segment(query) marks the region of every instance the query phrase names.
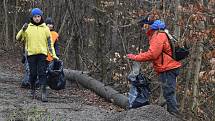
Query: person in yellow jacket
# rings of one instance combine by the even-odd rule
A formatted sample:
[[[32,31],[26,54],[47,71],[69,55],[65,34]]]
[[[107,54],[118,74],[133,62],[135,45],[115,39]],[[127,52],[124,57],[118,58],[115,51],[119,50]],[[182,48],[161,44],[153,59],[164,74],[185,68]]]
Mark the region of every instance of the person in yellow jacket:
[[[53,43],[51,40],[51,36],[49,28],[48,28],[44,22],[43,17],[43,12],[38,8],[33,8],[31,12],[31,19],[29,24],[24,24],[22,28],[18,33],[16,37],[16,39],[21,41],[25,43],[25,48],[27,56],[27,60],[29,64],[30,72],[30,83],[31,93],[33,97],[33,100],[36,96],[35,91],[35,83],[37,80],[37,76],[39,80],[39,84],[41,85],[41,99],[44,103],[48,101],[47,96],[47,72],[46,74],[47,66],[47,61],[46,59],[49,52],[54,59],[58,59],[58,58],[55,53],[55,49],[54,48]]]

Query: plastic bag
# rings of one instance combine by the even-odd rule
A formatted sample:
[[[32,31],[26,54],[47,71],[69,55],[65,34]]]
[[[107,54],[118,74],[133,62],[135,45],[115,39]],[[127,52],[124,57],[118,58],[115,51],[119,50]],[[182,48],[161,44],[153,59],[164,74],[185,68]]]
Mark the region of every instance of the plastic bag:
[[[136,80],[131,81],[131,86],[130,88],[128,100],[129,100],[129,108],[137,108],[142,106],[149,105],[149,100],[151,91],[149,87],[149,79],[142,74],[140,74],[136,76]],[[132,77],[129,77],[129,80],[131,80],[130,78]]]
[[[127,106],[131,109],[132,108],[137,108],[142,106],[149,105],[149,100],[151,91],[149,87],[149,85],[150,79],[145,76],[144,75],[140,73],[140,65],[141,67],[140,63],[136,62],[133,62],[132,69],[132,70],[129,75],[128,78],[129,82],[130,80],[131,86],[129,92],[128,98],[129,106]]]
[[[54,90],[58,90],[65,89],[66,82],[64,78],[63,66],[63,62],[60,60],[55,60],[51,62],[48,67],[48,79],[47,83],[50,88]]]

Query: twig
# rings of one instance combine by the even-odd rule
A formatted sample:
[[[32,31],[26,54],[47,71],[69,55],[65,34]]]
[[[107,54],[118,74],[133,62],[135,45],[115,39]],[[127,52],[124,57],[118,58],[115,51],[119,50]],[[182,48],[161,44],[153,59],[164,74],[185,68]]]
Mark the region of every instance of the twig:
[[[118,27],[117,26],[117,30],[121,39],[123,47],[125,54],[127,54],[126,48],[125,45],[124,40]],[[131,69],[131,65],[128,59],[127,58],[127,62],[129,66],[130,71]]]
[[[189,27],[188,27],[190,20],[193,15],[193,14],[188,18],[187,23],[185,27],[184,33],[182,35],[181,39],[183,39],[185,35],[185,33]]]

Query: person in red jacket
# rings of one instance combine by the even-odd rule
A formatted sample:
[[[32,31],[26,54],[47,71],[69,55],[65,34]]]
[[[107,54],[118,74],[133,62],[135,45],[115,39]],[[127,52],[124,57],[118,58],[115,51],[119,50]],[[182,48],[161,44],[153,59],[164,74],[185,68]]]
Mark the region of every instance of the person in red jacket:
[[[177,106],[176,95],[176,77],[178,76],[179,72],[179,68],[181,67],[181,63],[175,60],[171,57],[172,53],[171,47],[169,43],[167,35],[163,32],[158,31],[163,30],[167,27],[166,26],[164,22],[160,20],[155,20],[150,26],[150,28],[146,33],[149,39],[149,43],[150,47],[149,48],[146,52],[142,52],[136,55],[134,54],[127,54],[127,58],[136,61],[140,62],[151,61],[155,70],[159,75],[160,80],[162,84],[163,91],[163,95],[166,100],[167,106],[167,110],[172,114],[179,114],[179,111]]]

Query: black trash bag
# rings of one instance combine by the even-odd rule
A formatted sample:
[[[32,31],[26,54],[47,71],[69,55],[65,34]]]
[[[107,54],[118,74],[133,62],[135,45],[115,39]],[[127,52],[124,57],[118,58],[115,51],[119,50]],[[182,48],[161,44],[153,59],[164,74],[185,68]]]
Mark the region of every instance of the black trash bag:
[[[51,62],[48,67],[48,79],[47,83],[50,88],[54,90],[60,90],[65,89],[66,82],[64,78],[63,66],[63,62],[60,60],[55,60]]]
[[[129,106],[130,110],[132,108],[137,108],[142,106],[149,105],[150,103],[150,97],[151,91],[149,87],[150,81],[151,80],[142,74],[140,72],[138,75],[134,75],[130,74],[128,77],[128,79],[131,83],[131,85],[128,98],[129,102]]]

